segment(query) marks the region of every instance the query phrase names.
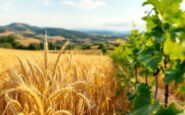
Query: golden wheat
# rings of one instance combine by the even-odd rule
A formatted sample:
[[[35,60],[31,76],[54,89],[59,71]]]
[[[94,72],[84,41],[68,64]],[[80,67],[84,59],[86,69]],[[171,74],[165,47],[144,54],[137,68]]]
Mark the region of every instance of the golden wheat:
[[[114,78],[115,74],[114,67],[111,61],[107,56],[103,56],[70,54],[64,54],[64,50],[65,46],[61,49],[59,54],[50,54],[45,45],[44,55],[44,59],[40,59],[42,53],[40,52],[19,51],[15,50],[4,50],[7,52],[0,56],[1,60],[2,58],[4,64],[5,64],[11,61],[14,64],[6,65],[6,71],[4,68],[2,73],[0,73],[0,113],[4,113],[5,115],[18,114],[22,114],[26,115],[30,114],[41,115],[53,115],[57,114],[68,115],[98,115],[107,114],[105,115],[114,114],[115,110],[121,108],[127,108],[127,103],[120,97],[116,97],[115,94],[117,90],[117,86]],[[12,58],[8,57],[7,62],[5,54],[9,55],[8,52],[12,53]],[[10,107],[15,109],[13,111],[10,110]],[[8,94],[9,100],[6,99]],[[2,52],[4,49],[0,49]],[[15,57],[19,57],[18,59]]]

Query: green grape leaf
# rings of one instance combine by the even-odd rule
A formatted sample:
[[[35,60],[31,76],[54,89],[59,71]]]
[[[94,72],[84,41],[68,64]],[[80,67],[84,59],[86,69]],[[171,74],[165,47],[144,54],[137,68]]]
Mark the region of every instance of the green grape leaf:
[[[136,95],[137,94],[135,94],[128,92],[127,95],[129,101],[135,100],[134,99]]]
[[[155,7],[159,5],[159,0],[146,0],[143,4],[143,6],[146,5],[150,4],[151,5],[155,6]]]
[[[146,25],[148,32],[152,32],[153,28],[157,27],[160,22],[160,19],[159,21],[158,16],[154,15],[152,16],[147,16],[143,17],[143,20],[146,21]]]
[[[137,90],[136,95],[134,99],[134,111],[138,111],[137,110],[147,106],[151,104],[151,87],[146,84],[138,84],[137,86]]]
[[[160,10],[159,8],[160,12],[160,13],[165,21],[174,22],[174,20],[178,19],[181,15],[182,11],[180,9],[180,5],[182,2],[182,0],[161,0],[160,5]]]
[[[158,111],[155,115],[177,115],[183,111],[177,109],[175,105],[176,104],[172,104],[167,107],[169,108],[163,108]]]
[[[184,28],[181,32],[179,36],[179,40],[183,43],[185,44],[185,26],[184,24]],[[185,19],[184,18],[184,20],[185,20]]]
[[[182,45],[182,44],[174,42],[169,39],[167,39],[164,44],[164,51],[166,55],[170,56],[171,61],[172,60],[175,60],[180,59],[181,60],[185,60],[185,46]]]
[[[128,48],[125,44],[124,46],[120,46],[117,48],[115,50],[112,54],[112,57],[114,61],[122,65],[122,66],[126,66],[131,64],[135,62],[134,61],[132,57],[133,57],[132,54],[133,56],[132,49]]]
[[[183,112],[178,114],[179,115],[185,115],[185,109]]]
[[[158,43],[162,43],[164,41],[163,32],[164,34],[162,27],[161,26],[161,22],[157,15],[154,15],[150,16],[150,15],[145,17],[142,19],[146,21],[147,32],[146,35],[151,39],[153,40],[151,41],[156,41]]]
[[[125,47],[123,46],[118,46],[120,47],[116,48],[112,54],[112,57],[114,61],[122,65],[124,65],[126,55],[125,57],[124,53]]]
[[[162,107],[159,102],[155,101],[155,102],[151,104],[137,110],[131,113],[133,114],[130,115],[153,115],[162,108]]]
[[[153,51],[149,49],[145,50],[140,53],[139,54],[138,59],[142,65],[143,65],[150,71],[156,71],[162,60],[162,53],[157,51]]]
[[[160,15],[164,21],[170,22],[174,22],[177,19],[181,17],[182,11],[181,9],[180,11],[180,5],[182,2],[182,0],[146,0],[146,2],[142,5],[148,5],[148,4],[152,5],[155,9]]]
[[[116,76],[118,79],[125,78],[126,77],[123,72],[119,71],[120,72],[117,72]]]
[[[168,84],[173,81],[175,81],[176,86],[180,83],[182,83],[184,81],[185,77],[185,60],[183,63],[179,61],[176,61],[171,68],[167,69],[165,72],[165,79],[164,80],[166,84]]]
[[[185,96],[185,86],[179,88],[179,92]]]

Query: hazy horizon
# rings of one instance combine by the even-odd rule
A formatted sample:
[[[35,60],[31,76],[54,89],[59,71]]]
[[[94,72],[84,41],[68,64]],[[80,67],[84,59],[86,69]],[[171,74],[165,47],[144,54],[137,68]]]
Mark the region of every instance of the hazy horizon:
[[[77,31],[86,32],[90,31],[88,32],[99,31],[102,32],[100,31],[111,32],[122,33],[122,32],[126,33],[130,33],[130,31],[115,30],[110,30],[112,29],[108,30],[110,29],[100,29],[102,28],[98,29],[94,28],[95,29],[91,28],[68,28],[62,27],[48,26],[43,26],[33,25],[28,23],[16,22],[12,22],[7,24],[3,24],[1,25],[0,23],[0,27],[7,26],[8,26],[12,24],[23,24],[35,27],[42,28],[49,28],[62,29],[74,31],[72,30]]]
[[[148,7],[142,7],[143,0],[128,0],[130,1],[122,0],[118,0],[115,2],[112,0],[35,0],[34,2],[31,0],[0,0],[1,4],[0,8],[1,26],[16,22],[17,23],[23,23],[35,26],[44,27],[53,27],[70,29],[74,30],[79,29],[104,30],[117,31],[129,31],[134,29],[133,24],[135,24],[137,29],[144,30],[145,24],[141,18],[145,15],[144,12],[151,9]],[[185,1],[182,5],[182,8],[185,9]]]

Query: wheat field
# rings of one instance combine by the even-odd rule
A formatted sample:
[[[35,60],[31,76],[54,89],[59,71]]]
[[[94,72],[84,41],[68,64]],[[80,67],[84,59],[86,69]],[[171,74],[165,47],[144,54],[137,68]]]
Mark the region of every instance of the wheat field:
[[[116,114],[119,108],[124,108],[127,110],[128,105],[126,101],[124,101],[124,97],[115,96],[117,89],[115,78],[115,69],[113,65],[112,61],[108,56],[94,55],[87,55],[67,53],[66,55],[64,52],[64,48],[57,54],[51,54],[47,49],[47,44],[44,51],[22,51],[16,50],[0,49],[0,113],[3,115],[67,115],[109,115]]]

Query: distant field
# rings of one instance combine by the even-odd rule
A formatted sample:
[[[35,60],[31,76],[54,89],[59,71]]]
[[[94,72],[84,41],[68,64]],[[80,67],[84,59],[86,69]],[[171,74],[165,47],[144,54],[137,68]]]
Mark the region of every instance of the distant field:
[[[43,59],[43,51],[34,51],[22,50],[6,49],[0,48],[0,66],[1,70],[0,71],[5,70],[10,67],[15,67],[18,63],[17,57],[18,59],[18,57],[24,60],[30,60],[35,62],[40,61]],[[68,54],[73,54],[76,56],[74,57],[81,55],[101,55],[101,51],[97,50],[70,50],[65,52]],[[53,62],[54,60],[54,58],[55,60],[58,52],[59,51],[50,51],[49,59],[50,58]],[[93,57],[91,56],[84,56],[87,57]],[[94,56],[97,57],[99,56]]]
[[[34,61],[39,60],[42,58],[42,52],[38,51],[25,51],[21,50],[5,49],[0,49],[0,71],[8,70],[7,69],[7,68],[14,67],[18,64],[18,60],[17,57],[20,57],[21,59],[30,60]]]

